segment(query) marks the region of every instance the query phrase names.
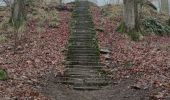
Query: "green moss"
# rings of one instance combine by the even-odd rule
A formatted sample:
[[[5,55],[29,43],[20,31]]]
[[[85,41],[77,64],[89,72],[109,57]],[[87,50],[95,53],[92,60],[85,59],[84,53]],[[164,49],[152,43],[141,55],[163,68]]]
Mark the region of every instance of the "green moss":
[[[7,37],[6,36],[2,34],[1,36],[0,34],[0,43],[3,43],[7,41]]]
[[[0,69],[0,80],[6,80],[8,77],[7,72],[4,70]]]
[[[122,33],[126,32],[126,27],[124,22],[122,22],[118,27],[116,30],[117,32]]]
[[[135,41],[139,41],[140,37],[140,33],[135,31],[134,29],[130,31],[129,30],[128,35],[131,39],[131,40]]]

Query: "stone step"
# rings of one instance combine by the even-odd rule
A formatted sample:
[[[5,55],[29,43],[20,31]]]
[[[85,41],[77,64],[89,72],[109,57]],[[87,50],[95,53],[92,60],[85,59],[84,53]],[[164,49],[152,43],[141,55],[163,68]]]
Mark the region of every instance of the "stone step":
[[[71,27],[72,30],[94,30],[94,27]]]
[[[74,61],[85,62],[95,62],[99,61],[99,58],[95,58],[95,60],[93,57],[89,57],[91,56],[84,58],[86,57],[77,57],[71,56],[73,57],[70,56],[65,59],[70,62]]]
[[[109,84],[113,82],[108,78],[94,78],[96,77],[88,78],[83,77],[85,78],[75,78],[67,77],[63,77],[59,79],[57,79],[56,83],[61,83],[68,84],[76,86],[82,86],[80,87],[85,86],[104,86]]]
[[[71,41],[83,41],[81,42],[85,41],[83,42],[89,41],[93,41],[98,39],[94,38],[83,38],[79,39],[79,38],[72,37],[68,40]]]
[[[91,34],[90,35],[88,34],[80,34],[82,35],[78,34],[77,35],[73,35],[69,37],[72,38],[80,38],[78,39],[83,38],[92,38],[90,39],[95,38],[95,36]]]
[[[69,51],[66,53],[72,53],[73,55],[76,54],[83,54],[81,53],[86,54],[94,54],[99,55],[99,52],[95,51]],[[80,55],[79,58],[81,57]],[[87,57],[89,57],[88,55]],[[85,59],[85,56],[84,57]]]
[[[77,49],[79,48],[75,49],[69,49],[68,52],[77,52],[86,53],[87,52],[88,53],[93,52],[91,53],[96,53],[100,52],[95,49],[86,49],[88,48],[82,49]]]
[[[84,73],[88,72],[87,73],[91,72],[100,73],[101,72],[102,74],[103,70],[101,69],[97,69],[86,67],[77,68],[73,67],[74,68],[66,68],[65,70],[66,74],[68,72],[75,72],[75,71],[79,73],[82,72],[86,72]]]
[[[101,69],[105,67],[102,65],[94,66],[88,65],[90,66],[84,65],[67,65],[66,68],[82,68],[95,69]]]
[[[81,85],[83,86],[74,86],[73,89],[78,90],[89,90],[89,91],[93,90],[97,90],[101,89],[101,87],[93,86],[87,86]]]
[[[89,60],[88,62],[82,61],[68,61],[64,63],[66,64],[69,65],[67,64],[72,65],[90,65],[95,66],[100,65],[102,64],[97,61],[90,62]]]
[[[80,46],[76,45],[73,45],[71,44],[67,46],[69,50],[70,49],[76,49],[80,48],[80,49],[84,48],[85,49],[95,49],[95,50],[97,49],[91,46],[79,45]]]
[[[78,54],[74,53],[76,54],[67,54],[69,58],[70,57],[78,57],[82,56],[93,57],[98,57],[98,55],[94,54],[84,54],[76,53]]]
[[[94,59],[98,59],[99,61],[100,57],[98,56],[70,56],[72,55],[68,56],[67,55],[66,59],[73,59],[77,60],[75,59],[79,60],[86,59],[91,59],[89,60]]]
[[[84,34],[82,33],[91,34],[96,34],[96,31],[94,30],[80,30],[76,29],[78,30],[74,29],[76,30],[72,30],[72,33],[77,33]]]

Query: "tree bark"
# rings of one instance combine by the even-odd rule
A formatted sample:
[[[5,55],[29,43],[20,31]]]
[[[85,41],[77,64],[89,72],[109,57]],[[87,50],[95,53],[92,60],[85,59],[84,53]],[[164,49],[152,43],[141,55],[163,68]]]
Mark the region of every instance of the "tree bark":
[[[18,32],[19,29],[22,25],[24,21],[25,19],[26,21],[26,16],[25,12],[26,14],[25,10],[25,6],[24,3],[25,5],[25,0],[14,0],[14,1],[12,8],[12,12],[11,13],[10,24],[11,22],[14,28],[14,36],[15,40],[14,51],[15,54],[16,50],[16,49],[19,44],[20,38],[18,37],[19,31]]]
[[[124,0],[124,23],[127,30],[128,31],[135,29],[137,27],[138,17],[138,9],[136,0]]]
[[[161,0],[161,11],[164,12],[169,13],[169,11],[168,0]]]

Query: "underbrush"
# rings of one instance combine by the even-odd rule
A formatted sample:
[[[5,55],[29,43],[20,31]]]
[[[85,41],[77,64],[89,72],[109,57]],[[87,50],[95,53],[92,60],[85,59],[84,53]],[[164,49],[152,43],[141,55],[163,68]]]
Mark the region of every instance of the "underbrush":
[[[57,28],[59,23],[58,12],[55,7],[56,6],[58,5],[51,6],[51,4],[44,4],[36,6],[37,5],[36,2],[32,4],[35,4],[31,6],[33,7],[29,7],[31,8],[31,12],[29,12],[29,20],[32,20],[36,22],[36,26],[38,27],[36,27],[38,32],[42,32],[46,30],[43,29],[43,27],[48,26],[50,28]]]
[[[48,26],[50,28],[57,28],[59,24],[58,12],[57,11],[55,8],[57,5],[58,4],[52,4],[54,5],[48,4],[44,4],[46,3],[41,2],[41,0],[35,0],[37,1],[29,0],[29,1],[26,6],[27,17],[27,21],[23,24],[18,31],[19,31],[19,37],[23,36],[26,31],[29,30],[28,27],[28,23],[32,22],[32,21],[36,24],[34,28],[35,28],[36,31],[37,29],[37,33],[41,33],[45,31],[45,26]],[[10,17],[11,15],[11,11],[9,7],[1,7],[0,10],[0,34],[5,34],[5,35],[12,34],[13,36],[14,31],[12,27],[9,22]],[[3,36],[4,38],[4,35],[3,35],[1,36],[0,37],[0,43],[2,39],[3,42],[4,40],[5,39],[1,37]]]
[[[139,24],[139,31],[137,31],[131,30],[131,31],[127,33],[125,27],[125,26],[122,21],[123,19],[123,5],[113,5],[111,6],[107,6],[103,7],[103,8],[102,12],[104,17],[107,17],[114,21],[118,22],[119,23],[117,27],[118,27],[116,31],[118,31],[120,33],[126,33],[131,39],[136,41],[140,40],[140,38],[146,35],[150,35],[152,34],[161,36],[165,36],[170,35],[170,28],[169,23],[170,21],[167,19],[169,19],[169,15],[165,13],[161,12],[157,12],[157,11],[149,7],[143,7],[139,12],[140,17]]]

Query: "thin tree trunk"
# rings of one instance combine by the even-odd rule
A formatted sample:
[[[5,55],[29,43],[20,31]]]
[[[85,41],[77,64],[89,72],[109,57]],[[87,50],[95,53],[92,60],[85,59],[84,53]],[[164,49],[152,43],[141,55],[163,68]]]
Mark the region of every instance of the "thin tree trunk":
[[[136,23],[137,19],[136,20],[137,15],[136,12],[137,14],[137,9],[134,9],[138,6],[135,4],[135,0],[124,0],[124,20],[125,26],[127,30],[128,31],[129,31],[135,28],[136,27]]]
[[[168,0],[161,0],[161,11],[164,12],[169,13]]]
[[[25,4],[24,6],[25,2],[24,0],[14,0],[14,2],[12,8],[11,16],[10,21],[12,24],[14,28],[14,37],[15,41],[14,48],[14,53],[16,53],[16,50],[19,44],[20,39],[19,38],[18,36],[19,32],[20,31],[18,31],[21,26],[23,25],[23,21],[27,19],[26,18],[25,12],[26,14],[25,9]]]

